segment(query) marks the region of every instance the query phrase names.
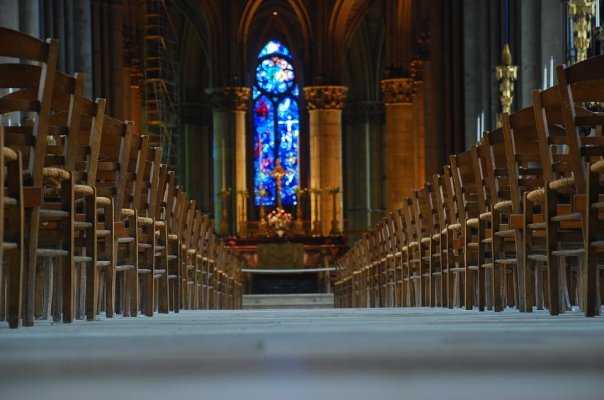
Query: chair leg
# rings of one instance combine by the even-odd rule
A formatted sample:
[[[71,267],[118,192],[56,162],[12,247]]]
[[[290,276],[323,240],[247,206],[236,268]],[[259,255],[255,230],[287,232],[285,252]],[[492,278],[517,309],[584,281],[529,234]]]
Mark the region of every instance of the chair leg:
[[[548,183],[545,186],[545,197],[544,218],[546,222],[546,249],[548,273],[549,311],[551,315],[557,315],[560,313],[559,304],[559,270],[557,257],[551,253],[558,248],[556,224],[551,219],[556,215],[556,208],[555,193],[550,189]]]
[[[68,253],[66,257],[62,260],[63,270],[63,323],[71,323],[74,317],[75,293],[76,276],[74,259],[75,255],[75,250],[74,231],[75,227],[74,223],[75,205],[73,176],[70,179],[63,181],[61,185],[61,198],[63,202],[64,211],[69,212],[69,217],[63,221],[62,233],[64,242],[63,247]]]
[[[86,220],[92,223],[86,230],[86,255],[91,258],[91,261],[86,263],[86,316],[87,320],[95,320],[98,310],[98,298],[99,272],[96,264],[98,259],[97,236],[96,223],[97,219],[96,194],[95,191],[92,195],[85,198],[85,204]]]

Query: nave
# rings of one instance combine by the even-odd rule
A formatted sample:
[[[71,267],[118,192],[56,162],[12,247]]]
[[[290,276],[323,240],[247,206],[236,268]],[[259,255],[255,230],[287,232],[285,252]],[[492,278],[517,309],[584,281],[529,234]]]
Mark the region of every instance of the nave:
[[[42,321],[33,329],[10,331],[5,326],[0,329],[0,391],[3,399],[142,399],[155,400],[171,398],[188,399],[350,399],[508,399],[555,400],[560,399],[601,400],[604,347],[604,322],[602,318],[589,319],[574,311],[555,318],[542,311],[529,314],[510,310],[500,313],[469,313],[463,310],[415,308],[403,309],[260,310],[244,311],[181,311],[180,315],[172,314],[149,317],[107,319],[60,324]]]

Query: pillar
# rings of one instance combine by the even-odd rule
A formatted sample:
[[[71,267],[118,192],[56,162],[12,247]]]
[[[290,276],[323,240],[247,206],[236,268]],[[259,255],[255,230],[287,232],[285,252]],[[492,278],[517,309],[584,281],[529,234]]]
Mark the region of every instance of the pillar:
[[[382,102],[374,101],[360,101],[348,105],[344,111],[343,143],[344,147],[343,159],[344,163],[344,184],[347,189],[343,194],[345,211],[345,228],[349,235],[358,236],[381,220],[384,216],[383,193],[384,161],[383,153],[384,127],[384,106]]]
[[[427,175],[425,148],[425,133],[426,129],[425,118],[425,102],[423,77],[424,63],[422,59],[414,59],[410,65],[411,76],[414,80],[413,111],[413,122],[415,142],[414,151],[415,151],[414,164],[416,178],[415,185],[418,188],[423,186],[426,180],[431,181],[431,177]]]
[[[322,194],[317,205],[315,201],[311,201],[311,221],[318,213],[320,224],[318,234],[325,235],[342,232],[343,226],[343,205],[341,193],[343,189],[342,162],[342,141],[341,137],[342,125],[342,111],[348,88],[341,86],[313,86],[304,88],[304,93],[307,103],[307,108],[309,112],[310,130],[310,190],[320,190]],[[336,195],[335,211],[331,194],[334,190],[341,192]],[[336,227],[331,226],[333,221],[337,221]]]
[[[213,163],[214,211],[215,226],[222,235],[233,234],[239,232],[238,224],[240,219],[236,211],[245,209],[246,204],[245,197],[239,196],[238,192],[247,189],[246,174],[246,132],[245,119],[247,104],[250,94],[250,89],[246,87],[209,88],[207,92],[211,97],[213,112]],[[225,215],[223,208],[227,207]],[[224,215],[228,216],[225,221]]]
[[[416,187],[416,139],[414,130],[413,109],[414,79],[409,78],[396,78],[380,81],[386,109],[385,146],[386,170],[386,208],[388,212],[402,207],[404,197],[409,195],[411,190]]]

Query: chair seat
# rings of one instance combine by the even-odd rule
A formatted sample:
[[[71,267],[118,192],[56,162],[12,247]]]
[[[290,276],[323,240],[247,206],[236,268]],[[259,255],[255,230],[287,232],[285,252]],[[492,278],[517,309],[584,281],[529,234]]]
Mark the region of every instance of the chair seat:
[[[590,171],[594,172],[595,173],[600,173],[604,172],[604,160],[598,160],[590,165]]]
[[[448,229],[451,230],[456,231],[460,231],[462,226],[461,227],[461,223],[454,223],[456,224],[452,224],[448,225]]]
[[[133,216],[135,215],[135,211],[134,209],[126,208],[122,208],[121,212],[122,214],[122,216],[127,217]]]
[[[111,205],[112,200],[108,197],[98,196],[96,198],[96,204],[99,206],[107,206]]]
[[[539,188],[528,193],[526,198],[530,201],[534,203],[543,203],[545,199],[545,193],[544,188]]]
[[[137,221],[139,224],[146,225],[151,225],[154,223],[154,219],[152,218],[140,216],[137,217]]]
[[[477,218],[471,218],[466,221],[467,226],[471,227],[472,228],[478,228],[479,224],[479,219]]]
[[[17,152],[12,149],[8,147],[3,147],[3,149],[2,149],[5,162],[16,161],[18,157]]]
[[[74,185],[74,191],[77,196],[90,196],[94,194],[94,188],[91,186],[87,185],[77,184],[78,185]]]
[[[508,212],[512,211],[513,205],[512,201],[507,200],[509,201],[502,201],[494,204],[493,207],[494,210],[500,212]]]
[[[569,177],[567,178],[563,178],[552,181],[549,183],[549,187],[553,190],[558,191],[556,192],[568,194],[575,193],[575,181],[573,177]]]
[[[488,211],[490,212],[481,213],[479,217],[481,220],[490,221],[490,220],[492,216],[492,212]]]
[[[16,206],[18,203],[16,199],[12,197],[3,197],[3,202],[4,206]]]
[[[66,170],[61,168],[51,167],[44,167],[42,173],[44,177],[50,179],[51,181],[49,182],[55,182],[52,180],[56,180],[61,181],[69,179],[71,175],[69,171]]]
[[[40,217],[44,219],[61,219],[69,217],[69,213],[67,211],[48,209],[41,209],[40,212]]]

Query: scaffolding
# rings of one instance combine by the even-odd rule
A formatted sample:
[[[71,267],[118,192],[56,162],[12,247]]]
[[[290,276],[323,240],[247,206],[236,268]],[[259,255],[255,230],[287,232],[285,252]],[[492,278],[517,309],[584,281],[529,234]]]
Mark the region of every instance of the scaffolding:
[[[150,135],[150,144],[161,147],[164,161],[170,169],[177,170],[179,157],[178,128],[178,112],[176,100],[177,96],[176,90],[178,86],[176,80],[178,76],[176,57],[176,34],[169,10],[170,0],[146,0],[144,62],[144,91],[145,125],[146,133]]]

